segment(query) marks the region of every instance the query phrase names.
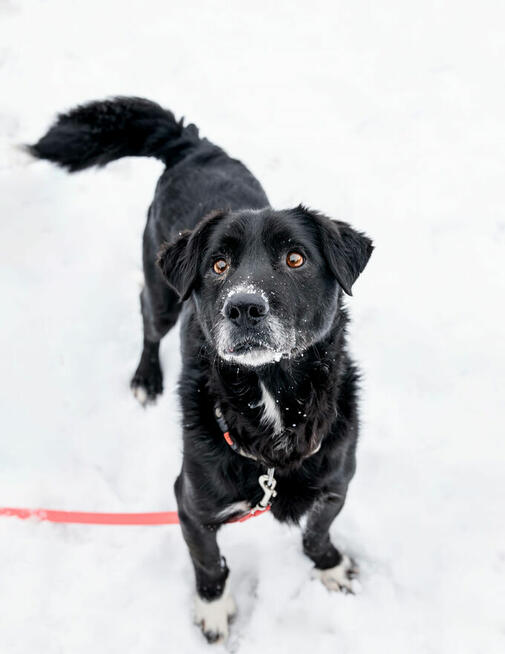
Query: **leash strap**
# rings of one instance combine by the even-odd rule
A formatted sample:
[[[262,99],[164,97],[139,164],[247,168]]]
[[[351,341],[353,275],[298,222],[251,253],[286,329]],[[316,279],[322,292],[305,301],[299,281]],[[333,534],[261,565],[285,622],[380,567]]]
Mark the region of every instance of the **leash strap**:
[[[179,519],[176,511],[142,513],[103,513],[68,511],[55,510],[5,507],[0,507],[0,517],[13,517],[24,520],[34,520],[40,522],[47,522],[65,524],[110,525],[153,526],[179,524]],[[269,505],[264,510],[248,513],[244,516],[226,521],[230,523],[243,522],[251,518],[262,514],[269,510]]]
[[[176,511],[140,513],[107,513],[54,510],[37,508],[0,507],[0,517],[16,517],[23,520],[31,520],[65,524],[116,525],[166,525],[179,524],[179,519]],[[230,523],[243,522],[269,511],[271,506],[271,501],[277,494],[276,489],[275,468],[267,468],[266,473],[259,476],[258,482],[264,493],[262,499],[246,515],[227,521]],[[256,457],[246,452],[235,443],[230,435],[230,431],[219,407],[216,404],[215,411],[216,419],[226,442],[234,451],[243,456],[256,461]]]
[[[158,525],[179,524],[178,514],[174,511],[145,513],[103,513],[68,511],[41,509],[18,508],[0,507],[0,516],[9,517],[16,517],[23,520],[32,519],[39,521],[45,521],[55,523],[78,524],[109,525]]]

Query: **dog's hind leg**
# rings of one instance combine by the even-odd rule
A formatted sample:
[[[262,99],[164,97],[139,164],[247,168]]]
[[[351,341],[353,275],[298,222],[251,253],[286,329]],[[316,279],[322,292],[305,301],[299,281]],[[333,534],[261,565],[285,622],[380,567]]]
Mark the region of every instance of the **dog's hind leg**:
[[[330,590],[338,590],[353,593],[352,581],[358,572],[356,564],[346,555],[341,553],[331,542],[329,534],[329,529],[333,521],[342,509],[345,499],[345,494],[329,493],[316,503],[309,514],[303,536],[303,545],[304,553],[316,564],[312,575],[320,580]]]
[[[182,305],[176,292],[168,286],[156,264],[157,247],[148,222],[144,235],[144,244],[143,261],[145,284],[140,296],[141,307],[143,322],[143,348],[139,364],[131,381],[131,386],[134,396],[144,405],[155,400],[157,396],[163,392],[163,377],[159,359],[159,353],[160,341],[175,324],[178,318]]]
[[[229,570],[224,559],[221,555],[217,542],[217,532],[218,526],[202,524],[191,502],[191,486],[188,491],[187,479],[182,472],[175,484],[175,492],[177,500],[179,518],[183,535],[190,553],[195,573],[196,587],[195,610],[194,614],[195,622],[201,629],[208,642],[222,642],[226,640],[228,633],[228,621],[234,616],[236,609],[234,599],[229,592],[228,581]]]

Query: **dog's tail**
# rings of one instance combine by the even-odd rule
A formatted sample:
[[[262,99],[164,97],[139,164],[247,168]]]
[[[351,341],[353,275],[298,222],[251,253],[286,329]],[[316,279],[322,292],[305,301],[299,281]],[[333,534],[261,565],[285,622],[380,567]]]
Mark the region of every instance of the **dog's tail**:
[[[197,128],[193,125],[184,126],[182,121],[177,121],[172,113],[155,103],[141,98],[131,97],[117,97],[109,100],[92,102],[77,107],[66,113],[59,115],[55,123],[37,143],[27,146],[27,150],[35,157],[51,161],[73,172],[93,166],[104,166],[110,162],[126,156],[141,156],[158,158],[168,166],[172,165],[197,144],[199,140]]]

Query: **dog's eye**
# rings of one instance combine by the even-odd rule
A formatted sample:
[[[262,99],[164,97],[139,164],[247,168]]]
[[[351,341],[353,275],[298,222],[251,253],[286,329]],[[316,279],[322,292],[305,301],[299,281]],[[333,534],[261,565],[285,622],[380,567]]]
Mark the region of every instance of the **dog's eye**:
[[[221,274],[225,273],[228,269],[229,268],[229,264],[226,260],[222,259],[218,259],[213,265],[213,269],[216,274]]]
[[[305,260],[303,256],[297,252],[293,251],[288,253],[286,260],[287,265],[292,268],[298,268],[303,265]]]

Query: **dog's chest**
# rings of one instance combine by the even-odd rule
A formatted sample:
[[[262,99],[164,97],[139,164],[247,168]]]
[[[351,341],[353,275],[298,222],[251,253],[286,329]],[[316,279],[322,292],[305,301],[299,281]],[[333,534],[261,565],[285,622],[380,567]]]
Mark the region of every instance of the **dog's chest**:
[[[249,408],[260,409],[259,420],[259,427],[263,428],[275,435],[281,434],[284,431],[292,431],[302,427],[303,429],[309,418],[309,414],[312,413],[311,407],[307,407],[304,399],[299,397],[295,390],[291,389],[276,388],[271,386],[269,388],[263,381],[259,381],[259,399],[249,403]]]
[[[276,399],[270,391],[266,387],[264,383],[260,381],[260,399],[258,403],[258,407],[261,407],[262,412],[260,420],[260,425],[271,428],[274,434],[282,432],[284,428],[284,423],[278,398]]]

